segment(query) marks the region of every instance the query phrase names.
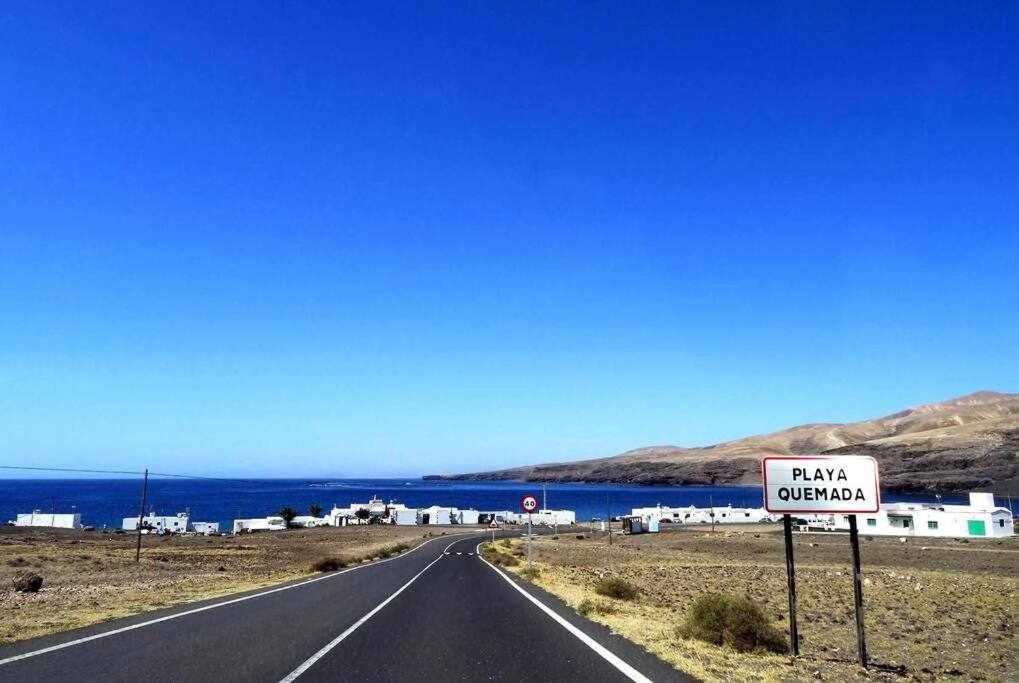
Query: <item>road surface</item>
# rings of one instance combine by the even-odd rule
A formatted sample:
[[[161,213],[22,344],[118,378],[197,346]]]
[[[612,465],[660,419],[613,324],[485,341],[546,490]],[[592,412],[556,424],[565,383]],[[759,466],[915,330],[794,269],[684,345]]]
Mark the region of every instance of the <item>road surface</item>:
[[[511,578],[478,557],[476,548],[488,532],[435,538],[398,557],[277,587],[142,615],[71,632],[20,642],[0,648],[0,681],[240,681],[428,681],[435,683],[445,681],[674,681],[691,680],[629,642],[584,619],[545,592]]]

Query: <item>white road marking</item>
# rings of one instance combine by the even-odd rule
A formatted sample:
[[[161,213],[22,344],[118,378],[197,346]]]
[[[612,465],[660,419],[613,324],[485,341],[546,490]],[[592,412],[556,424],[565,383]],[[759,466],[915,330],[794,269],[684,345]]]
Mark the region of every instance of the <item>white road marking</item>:
[[[651,683],[650,680],[619,657],[614,654],[519,586],[505,573],[481,556],[479,543],[476,547],[478,557],[517,591],[569,632],[590,648],[629,679],[637,683]]]
[[[328,643],[291,673],[282,679],[280,683],[291,683],[339,644],[401,593],[437,562],[442,559],[443,555],[439,556],[387,598],[353,624],[333,640]]]
[[[458,556],[462,555],[462,552],[458,552],[456,553]]]
[[[271,589],[261,592],[177,613],[54,645],[0,660],[0,666],[36,656],[56,651],[88,642],[100,639],[217,608],[300,587],[332,578],[356,570],[381,564],[405,557],[441,537],[437,537],[428,540],[406,552],[402,554],[391,558],[353,567],[298,583]],[[477,532],[460,532],[461,536]]]

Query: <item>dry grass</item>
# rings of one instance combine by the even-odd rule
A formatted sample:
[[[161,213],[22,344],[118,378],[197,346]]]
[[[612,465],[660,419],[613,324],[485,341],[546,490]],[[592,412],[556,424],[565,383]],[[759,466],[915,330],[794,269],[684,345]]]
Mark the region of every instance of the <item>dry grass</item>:
[[[796,541],[801,657],[795,660],[783,654],[744,653],[676,635],[695,598],[708,592],[746,595],[762,605],[772,624],[785,634],[788,630],[783,543],[778,529],[768,526],[716,532],[688,530],[618,539],[611,549],[597,533],[584,540],[540,538],[534,545],[535,564],[541,571],[534,583],[555,594],[590,618],[602,623],[694,676],[711,681],[859,680],[1017,680],[1019,656],[1015,635],[1019,617],[1019,538],[963,543],[947,540],[864,539],[862,543],[868,644],[874,665],[868,673],[855,663],[856,651],[849,541],[844,535],[799,536]],[[635,586],[640,593],[634,602],[599,598],[594,587],[608,577],[622,579]]]
[[[345,566],[400,553],[427,537],[441,533],[414,527],[380,526],[352,526],[216,537],[145,537],[140,565],[134,562],[134,536],[122,535],[0,527],[0,643],[30,638],[165,607],[271,585],[308,575],[313,569],[314,558],[326,558]],[[44,576],[43,590],[35,594],[16,593],[11,585],[14,575],[27,569]]]

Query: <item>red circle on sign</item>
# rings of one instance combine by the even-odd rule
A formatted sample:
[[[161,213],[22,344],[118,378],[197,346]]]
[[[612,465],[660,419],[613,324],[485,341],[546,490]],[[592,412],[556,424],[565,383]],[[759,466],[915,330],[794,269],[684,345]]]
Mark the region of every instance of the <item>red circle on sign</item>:
[[[521,508],[526,513],[532,513],[537,510],[538,502],[535,496],[529,494],[522,497],[521,502]]]

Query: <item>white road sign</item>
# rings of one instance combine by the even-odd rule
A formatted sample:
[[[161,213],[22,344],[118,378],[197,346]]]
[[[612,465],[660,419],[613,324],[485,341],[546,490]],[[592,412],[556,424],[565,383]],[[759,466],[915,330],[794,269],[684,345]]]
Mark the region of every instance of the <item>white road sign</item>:
[[[842,513],[849,514],[878,512],[880,504],[878,466],[874,458],[862,456],[777,456],[763,458],[764,507],[771,513]]]

